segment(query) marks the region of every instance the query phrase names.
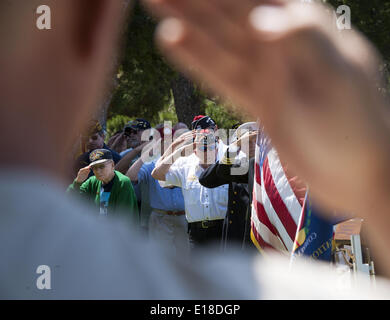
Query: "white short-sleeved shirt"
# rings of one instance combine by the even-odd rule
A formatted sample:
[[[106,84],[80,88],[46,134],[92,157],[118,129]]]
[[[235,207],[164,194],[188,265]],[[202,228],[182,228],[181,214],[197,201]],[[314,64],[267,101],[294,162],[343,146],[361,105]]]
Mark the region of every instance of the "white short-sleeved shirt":
[[[187,157],[183,157],[176,160],[167,173],[165,183],[162,183],[163,186],[174,185],[182,188],[185,206],[186,218],[189,223],[210,220],[224,219],[226,215],[228,200],[228,184],[215,188],[206,188],[199,183],[199,177],[204,170],[200,165],[198,157],[194,154]]]

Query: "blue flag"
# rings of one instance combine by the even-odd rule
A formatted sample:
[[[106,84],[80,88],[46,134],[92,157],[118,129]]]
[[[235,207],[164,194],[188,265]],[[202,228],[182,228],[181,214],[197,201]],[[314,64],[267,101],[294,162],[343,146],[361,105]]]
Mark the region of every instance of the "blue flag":
[[[293,259],[302,255],[309,256],[316,260],[331,261],[332,246],[333,238],[333,227],[334,223],[321,216],[318,210],[313,205],[307,193],[306,193],[304,205],[301,216],[299,221],[297,233],[295,238],[294,245],[292,252],[292,259]]]

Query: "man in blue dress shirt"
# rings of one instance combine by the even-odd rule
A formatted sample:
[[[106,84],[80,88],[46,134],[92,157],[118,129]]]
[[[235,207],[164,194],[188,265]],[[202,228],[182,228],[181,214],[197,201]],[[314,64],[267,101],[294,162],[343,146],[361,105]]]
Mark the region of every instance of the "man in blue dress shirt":
[[[154,179],[151,174],[159,157],[158,156],[148,162],[144,163],[145,157],[141,157],[131,166],[126,175],[131,179],[135,188],[139,188],[142,198],[141,203],[147,199],[150,207],[150,215],[141,211],[141,220],[145,226],[147,222],[149,239],[181,257],[189,257],[189,248],[188,225],[186,221],[183,195],[181,189],[177,187],[167,188],[162,188],[157,180]],[[161,148],[163,148],[164,136],[164,130],[159,130],[161,137]],[[153,142],[142,151],[147,153],[153,146]]]

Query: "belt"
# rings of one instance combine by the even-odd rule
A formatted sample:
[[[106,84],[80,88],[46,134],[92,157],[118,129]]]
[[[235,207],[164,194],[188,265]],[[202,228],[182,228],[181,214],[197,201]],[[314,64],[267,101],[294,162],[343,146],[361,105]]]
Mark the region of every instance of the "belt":
[[[216,220],[207,220],[190,223],[189,224],[190,228],[206,229],[211,227],[215,227],[223,224],[224,219],[220,219]]]
[[[152,209],[152,211],[156,211],[155,212],[169,215],[174,216],[180,216],[185,214],[185,211],[168,211],[157,209]]]

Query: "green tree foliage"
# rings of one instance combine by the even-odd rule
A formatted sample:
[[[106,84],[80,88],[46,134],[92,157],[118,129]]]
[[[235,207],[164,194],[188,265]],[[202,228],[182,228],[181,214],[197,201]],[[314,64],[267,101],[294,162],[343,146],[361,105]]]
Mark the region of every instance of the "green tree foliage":
[[[107,133],[106,138],[107,140],[113,135],[117,132],[123,130],[124,126],[131,120],[133,120],[134,119],[125,115],[116,115],[107,120],[106,127],[106,131]]]
[[[148,119],[154,125],[167,121],[178,122],[178,117],[189,125],[194,115],[201,113],[209,114],[219,123],[227,126],[238,122],[233,113],[224,110],[222,105],[210,105],[206,95],[196,87],[192,87],[190,82],[186,82],[181,75],[171,68],[160,54],[154,43],[154,33],[156,26],[156,21],[148,15],[139,3],[136,3],[124,35],[124,42],[116,79],[116,85],[110,105],[108,116],[107,128],[109,135],[117,130],[118,115],[123,115],[133,118],[140,117]]]
[[[215,120],[219,128],[227,129],[231,129],[234,124],[245,122],[244,119],[230,108],[228,108],[223,104],[217,103],[213,101],[209,100],[206,102],[206,106],[205,113]]]
[[[135,117],[141,117],[151,119],[170,101],[171,89],[171,83],[177,74],[167,65],[154,44],[154,34],[156,23],[150,16],[146,14],[142,7],[137,3],[132,14],[129,18],[128,26],[124,36],[124,45],[123,45],[121,61],[117,75],[117,83],[109,110],[109,117],[119,114]]]
[[[152,126],[156,126],[158,124],[164,123],[164,121],[171,121],[173,125],[174,123],[175,125],[178,121],[178,120],[175,107],[172,99],[172,102],[164,107],[165,108],[160,111],[159,111],[157,115],[153,120],[152,123],[151,121]]]
[[[169,120],[176,123],[178,118],[184,120],[188,124],[193,113],[204,113],[213,117],[221,128],[228,128],[235,123],[245,121],[242,116],[226,108],[224,103],[211,103],[207,94],[200,92],[198,88],[191,92],[191,86],[179,86],[180,75],[168,65],[154,44],[154,34],[156,23],[137,2],[132,14],[129,19],[128,26],[124,34],[124,43],[117,74],[115,87],[108,114],[109,119],[117,115],[124,115],[132,118],[141,117],[148,119],[154,125]],[[367,36],[370,41],[376,46],[386,61],[383,69],[387,71],[390,60],[390,0],[317,0],[330,3],[335,9],[341,5],[348,5],[351,9],[352,23]],[[115,122],[119,125],[118,118],[114,118],[112,127],[116,129]],[[390,80],[387,72],[388,88],[390,88]],[[200,102],[193,99],[199,95]],[[179,111],[174,107],[180,107]]]

